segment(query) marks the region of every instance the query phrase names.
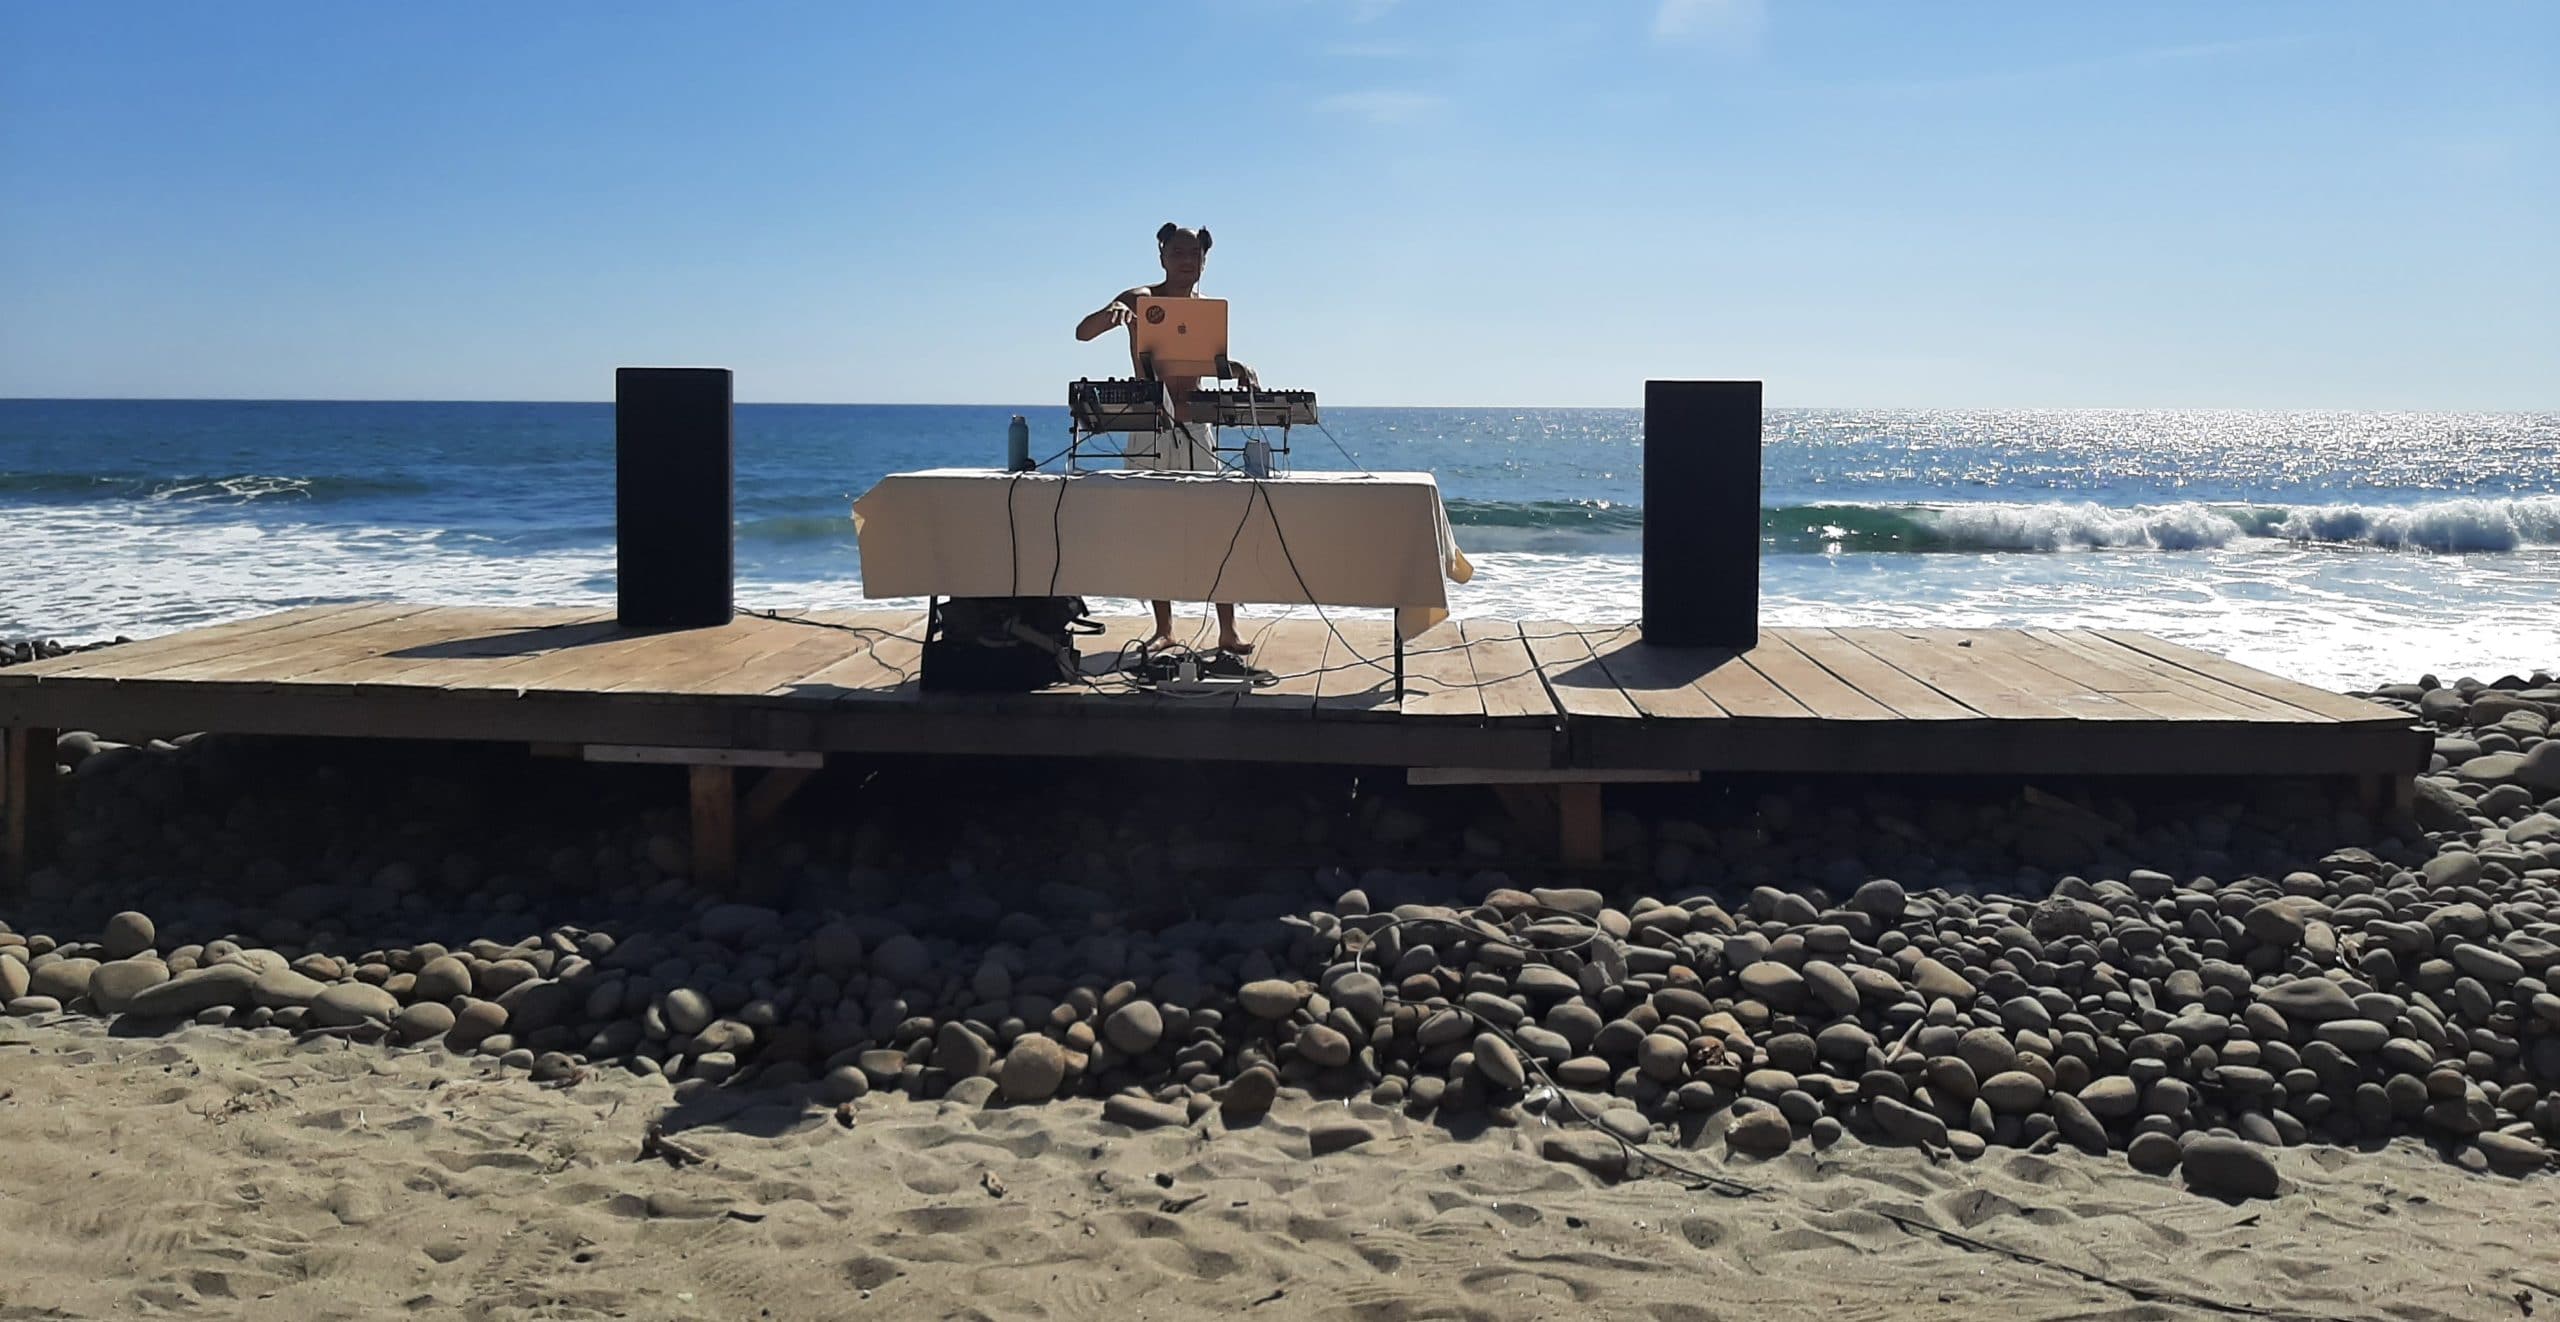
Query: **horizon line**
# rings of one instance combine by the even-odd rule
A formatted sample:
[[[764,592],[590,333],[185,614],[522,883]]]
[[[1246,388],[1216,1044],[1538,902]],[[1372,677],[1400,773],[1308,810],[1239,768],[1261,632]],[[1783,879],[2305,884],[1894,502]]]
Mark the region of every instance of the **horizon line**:
[[[1850,411],[1945,412],[1993,409],[2020,412],[2442,414],[2487,414],[2532,415],[2560,413],[2560,404],[2520,407],[2364,407],[2331,405],[1955,404],[1929,405],[1887,404],[1763,404],[1766,409],[1804,411]],[[0,395],[0,403],[169,403],[579,405],[613,406],[614,399],[557,398],[551,399],[292,396],[144,395]],[[739,400],[732,405],[756,407],[884,407],[977,409],[1065,409],[1065,403],[916,400]],[[1612,410],[1642,412],[1642,402],[1619,404],[1433,403],[1377,404],[1345,403],[1326,407],[1382,411]]]

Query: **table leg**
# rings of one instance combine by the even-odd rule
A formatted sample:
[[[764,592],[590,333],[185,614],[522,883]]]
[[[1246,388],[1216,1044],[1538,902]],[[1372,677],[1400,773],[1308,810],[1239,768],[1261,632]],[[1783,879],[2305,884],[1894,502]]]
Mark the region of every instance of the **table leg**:
[[[1392,627],[1393,639],[1393,679],[1394,695],[1400,709],[1405,690],[1405,639],[1399,622]]]

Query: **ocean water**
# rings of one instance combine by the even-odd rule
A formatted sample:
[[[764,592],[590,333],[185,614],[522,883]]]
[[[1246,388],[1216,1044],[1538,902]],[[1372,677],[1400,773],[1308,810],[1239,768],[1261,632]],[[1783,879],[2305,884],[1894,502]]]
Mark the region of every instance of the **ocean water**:
[[[1770,410],[1764,434],[1761,591],[1771,624],[2135,627],[2333,688],[2560,665],[2560,414],[1978,410]],[[0,400],[0,637],[142,636],[298,604],[365,598],[498,604],[610,602],[613,590],[613,423],[609,404]],[[1639,413],[1630,409],[1340,409],[1295,437],[1297,469],[1427,470],[1437,475],[1477,580],[1450,590],[1459,613],[1617,623],[1638,614],[1642,476]],[[863,604],[848,503],[885,472],[1001,461],[1009,407],[742,405],[736,410],[739,602],[787,610]],[[1028,407],[1038,454],[1064,447],[1065,410]]]

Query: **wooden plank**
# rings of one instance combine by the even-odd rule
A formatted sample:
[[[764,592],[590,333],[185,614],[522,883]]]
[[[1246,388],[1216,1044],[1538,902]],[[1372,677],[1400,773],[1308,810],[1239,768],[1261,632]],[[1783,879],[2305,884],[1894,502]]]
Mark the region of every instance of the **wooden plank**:
[[[507,677],[563,651],[612,638],[623,631],[610,613],[598,612],[591,616],[570,616],[560,623],[539,623],[536,616],[488,632],[407,649],[414,664],[377,680],[364,680],[358,687],[417,688],[456,693],[507,690]]]
[[[1522,625],[1522,637],[1536,661],[1541,680],[1561,714],[1568,719],[1633,720],[1642,715],[1593,654],[1582,633],[1573,626],[1551,621],[1537,621]]]
[[[814,770],[823,767],[824,755],[820,752],[614,744],[589,744],[579,750],[582,760],[603,763],[733,767],[746,766],[783,769]]]
[[[1239,695],[1234,706],[1239,713],[1293,717],[1310,717],[1324,676],[1325,653],[1332,635],[1321,619],[1287,617],[1270,622],[1259,633],[1252,664],[1275,675],[1274,683]]]
[[[380,609],[383,603],[353,602],[291,609],[198,629],[193,629],[0,670],[0,683],[66,677],[112,677],[217,655],[255,645],[256,639],[283,629],[299,629],[329,617],[363,609]]]
[[[2253,694],[2303,711],[2320,713],[2340,722],[2384,722],[2408,725],[2414,720],[2405,713],[2305,685],[2137,631],[2121,630],[2094,630],[2099,637]]]
[[[2067,647],[2151,684],[2156,689],[2181,689],[2218,700],[2225,708],[2248,711],[2258,720],[2317,724],[2333,722],[2333,716],[2280,703],[2119,644],[2089,630],[2033,631],[2058,646]]]
[[[1933,631],[1909,631],[1881,628],[1842,628],[1833,633],[1987,717],[2002,720],[2077,720],[2077,714],[2028,690],[2050,679],[2049,674],[2030,678],[2019,673],[2033,669],[1991,655],[1974,655],[1974,649],[1954,647],[1955,639]]]
[[[182,680],[220,676],[229,668],[289,653],[318,639],[348,630],[403,617],[423,608],[411,605],[375,602],[322,612],[295,613],[292,619],[280,621],[275,628],[229,636],[200,647],[189,647],[149,656],[138,654],[128,660],[107,659],[77,674],[63,673],[58,678],[122,682],[134,680]],[[103,649],[102,657],[125,649]]]
[[[1539,676],[1539,667],[1522,636],[1521,626],[1507,620],[1468,619],[1459,622],[1476,674],[1485,715],[1488,720],[1554,723],[1559,715],[1556,702]]]
[[[1865,696],[1905,720],[1940,721],[1982,720],[1982,714],[1832,631],[1821,629],[1784,629],[1772,631],[1783,637],[1794,649]]]
[[[2205,723],[2282,721],[2286,717],[2195,690],[2186,685],[2119,664],[2113,658],[2088,650],[2088,645],[2049,630],[2020,630],[2018,645],[2040,666],[2164,720]],[[2121,657],[2134,655],[2100,642]]]
[[[1327,718],[1369,714],[1393,716],[1396,710],[1392,664],[1394,644],[1392,623],[1386,620],[1345,618],[1332,617],[1324,665],[1314,706],[1318,716]]]
[[[1486,711],[1468,646],[1458,622],[1449,619],[1406,643],[1406,689],[1398,710],[1407,718],[1481,721]]]
[[[536,640],[547,640],[564,630],[610,623],[610,611],[443,608],[362,633],[363,654],[287,677],[298,688],[318,685],[447,687],[443,679],[466,666],[474,653],[496,660],[519,654]]]
[[[1749,663],[1745,654],[1725,649],[1700,649],[1697,662],[1702,668],[1693,685],[1730,716],[1739,718],[1808,719],[1813,715],[1809,709]]]
[[[2078,719],[2156,721],[2156,714],[2113,694],[2097,691],[2058,671],[2057,666],[2068,665],[2067,659],[2056,657],[2050,648],[2015,629],[1963,629],[1934,632],[1950,633],[1957,648],[1971,652],[1981,665],[1994,668],[2032,694],[2067,711]]]
[[[1761,630],[1756,647],[1744,655],[1744,661],[1800,704],[1809,715],[1826,720],[1864,721],[1897,719],[1894,711],[1844,681],[1795,648],[1782,634],[1773,630]]]
[[[1701,774],[1693,770],[1578,768],[1528,768],[1416,767],[1408,769],[1406,783],[1415,786],[1603,784],[1666,784],[1699,782]]]
[[[809,638],[808,627],[755,616],[735,617],[726,625],[690,630],[664,637],[645,663],[580,678],[581,683],[559,685],[553,692],[588,691],[638,697],[716,690],[719,680],[759,658]]]
[[[1728,714],[1693,683],[1702,670],[1701,661],[1713,659],[1709,654],[1679,650],[1655,648],[1643,645],[1638,627],[1631,625],[1584,635],[1593,655],[1644,717],[1662,720],[1721,720]]]
[[[912,702],[921,690],[918,681],[925,624],[923,614],[914,615],[912,625],[887,634],[872,634],[854,652],[797,680],[775,686],[768,697],[813,700],[834,703]]]
[[[378,640],[408,621],[431,619],[438,607],[403,604],[331,616],[300,629],[275,633],[237,652],[152,670],[119,682],[192,684],[218,682],[229,684],[271,683],[378,652]]]
[[[469,685],[455,684],[447,691],[482,698],[515,699],[530,695],[564,692],[594,693],[665,663],[667,657],[684,654],[690,637],[702,631],[683,629],[629,629],[617,625],[612,630],[549,650],[510,660],[469,677]]]

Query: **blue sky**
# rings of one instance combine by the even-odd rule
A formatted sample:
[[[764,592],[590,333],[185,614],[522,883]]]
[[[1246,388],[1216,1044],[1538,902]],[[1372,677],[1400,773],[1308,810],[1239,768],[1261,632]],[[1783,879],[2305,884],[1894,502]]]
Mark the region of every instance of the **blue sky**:
[[[1635,404],[1646,376],[1763,377],[1773,403],[1802,405],[2543,408],[2560,406],[2560,5],[2545,3],[1791,3],[1786,0],[1165,0],[1161,3],[229,4],[0,0],[0,395],[603,399],[617,363],[722,363],[750,400],[1041,402],[1126,360],[1069,336],[1077,317],[1154,270],[1151,231],[1168,218],[1214,228],[1206,290],[1234,301],[1235,349],[1274,385],[1307,385],[1338,404]]]

